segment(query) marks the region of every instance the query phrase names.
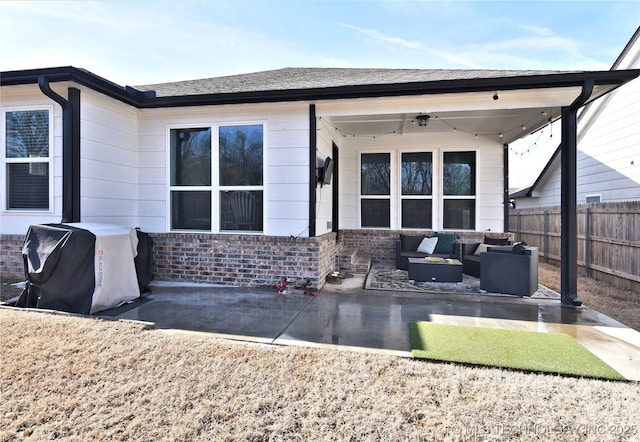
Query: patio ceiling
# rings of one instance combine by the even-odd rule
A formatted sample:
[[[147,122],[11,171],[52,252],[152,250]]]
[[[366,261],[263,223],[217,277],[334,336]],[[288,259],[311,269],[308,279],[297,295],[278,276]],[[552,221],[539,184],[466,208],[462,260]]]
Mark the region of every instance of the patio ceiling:
[[[379,99],[372,102],[371,112],[356,113],[353,109],[362,108],[363,103],[343,103],[318,114],[328,116],[336,129],[344,136],[375,137],[392,134],[396,135],[415,134],[435,134],[456,131],[508,144],[534,132],[560,117],[562,107],[570,105],[581,92],[581,88],[571,87],[485,92],[471,92],[456,94],[433,95],[418,97],[405,97],[401,105],[398,97],[381,104]],[[597,86],[588,101],[592,101],[612,90],[615,85]],[[427,126],[418,126],[415,116],[426,113],[430,118]]]
[[[347,136],[371,137],[392,134],[402,135],[409,134],[433,134],[457,131],[489,138],[495,141],[510,142],[530,133],[548,123],[550,119],[556,119],[560,112],[560,108],[548,108],[544,109],[514,109],[474,111],[467,111],[428,113],[431,117],[426,127],[419,126],[415,118],[419,113],[409,113],[345,116],[336,116],[331,118],[338,131]]]

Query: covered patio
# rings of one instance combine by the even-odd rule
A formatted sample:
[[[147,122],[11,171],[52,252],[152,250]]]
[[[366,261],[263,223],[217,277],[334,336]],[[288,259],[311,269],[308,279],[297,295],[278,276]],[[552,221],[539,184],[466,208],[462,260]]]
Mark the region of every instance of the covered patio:
[[[310,156],[314,177],[318,154],[336,159],[336,178],[330,190],[317,189],[313,179],[309,209],[311,223],[310,238],[325,233],[325,224],[340,237],[346,237],[358,249],[371,252],[368,229],[384,229],[391,238],[410,229],[418,230],[459,232],[463,239],[487,232],[508,232],[509,188],[508,144],[542,129],[561,117],[562,127],[559,139],[562,152],[562,277],[561,304],[575,306],[581,305],[577,290],[576,143],[576,123],[578,110],[584,105],[605,95],[640,74],[636,71],[587,72],[563,72],[433,71],[429,81],[409,81],[416,72],[404,72],[405,83],[392,83],[383,70],[377,73],[376,84],[354,84],[347,92],[341,91],[342,100],[320,101],[310,106],[311,145]],[[433,188],[405,191],[401,169],[422,151],[427,152]],[[446,188],[445,177],[437,175],[448,162],[460,161],[471,169],[471,189],[452,194]],[[364,168],[381,161],[388,163],[384,172],[390,174],[390,189],[364,190]],[[415,224],[411,210],[429,221],[425,224]],[[446,158],[470,153],[470,160]],[[376,214],[389,212],[389,219],[375,219]],[[467,212],[467,217],[455,218],[454,211]],[[357,236],[360,231],[365,238],[360,245]],[[426,201],[419,202],[421,191]],[[410,203],[418,209],[406,209]],[[389,245],[382,240],[382,249]],[[372,233],[382,238],[382,232]]]

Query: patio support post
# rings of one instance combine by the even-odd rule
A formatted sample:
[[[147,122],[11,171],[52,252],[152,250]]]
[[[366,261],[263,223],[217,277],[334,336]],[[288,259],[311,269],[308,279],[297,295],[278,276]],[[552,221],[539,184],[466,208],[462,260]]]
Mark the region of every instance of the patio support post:
[[[316,155],[317,144],[316,137],[317,128],[315,104],[310,104],[309,109],[309,173],[309,210],[308,214],[309,220],[309,237],[316,237],[316,196],[317,178]]]
[[[509,169],[508,144],[503,144],[503,169],[504,173],[503,178],[503,232],[509,232],[509,210],[510,206],[509,193]]]
[[[49,84],[49,79],[45,76],[38,76],[38,82],[39,88],[45,95],[59,104],[63,110],[62,120],[63,124],[62,151],[62,223],[79,222],[81,217],[80,212],[80,104],[80,89],[69,87],[67,100],[52,90]]]
[[[587,80],[583,85],[581,94],[570,106],[562,108],[561,179],[561,304],[569,306],[579,306],[583,303],[578,299],[577,288],[577,111],[591,95],[594,84],[593,80]]]

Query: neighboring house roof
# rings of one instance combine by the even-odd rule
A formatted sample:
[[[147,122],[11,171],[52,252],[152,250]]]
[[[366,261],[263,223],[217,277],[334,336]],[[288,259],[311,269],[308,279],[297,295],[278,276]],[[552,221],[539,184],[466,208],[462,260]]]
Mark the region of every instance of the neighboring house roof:
[[[139,108],[169,107],[226,104],[379,97],[526,89],[570,87],[581,87],[585,81],[593,80],[596,86],[602,86],[590,99],[594,99],[638,76],[640,71],[540,71],[448,70],[371,69],[295,68],[288,68],[254,73],[142,86],[136,88],[118,85],[83,69],[63,67],[4,72],[0,73],[0,85],[37,84],[40,77],[46,77],[47,82],[73,81]]]
[[[534,182],[531,186],[517,191],[509,195],[511,199],[515,199],[533,197],[537,189],[546,182],[547,178],[556,171],[561,164],[561,145],[558,145],[556,149]],[[640,43],[640,28],[639,26],[629,41],[610,69],[610,71],[615,71],[620,68],[622,61],[633,49],[636,43]],[[591,108],[594,105],[600,106],[602,110],[612,98],[614,96],[610,94],[598,103],[590,102],[584,106],[577,118],[578,125],[583,118]],[[581,131],[586,131],[589,127],[581,128]]]

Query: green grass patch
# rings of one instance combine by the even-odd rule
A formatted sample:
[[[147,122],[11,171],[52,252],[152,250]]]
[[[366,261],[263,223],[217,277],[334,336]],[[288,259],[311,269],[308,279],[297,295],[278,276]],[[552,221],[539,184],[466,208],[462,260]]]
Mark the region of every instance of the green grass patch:
[[[428,322],[409,323],[412,355],[416,358],[516,369],[522,370],[617,380],[625,380],[625,378],[571,337],[565,334],[477,327],[436,324]]]

